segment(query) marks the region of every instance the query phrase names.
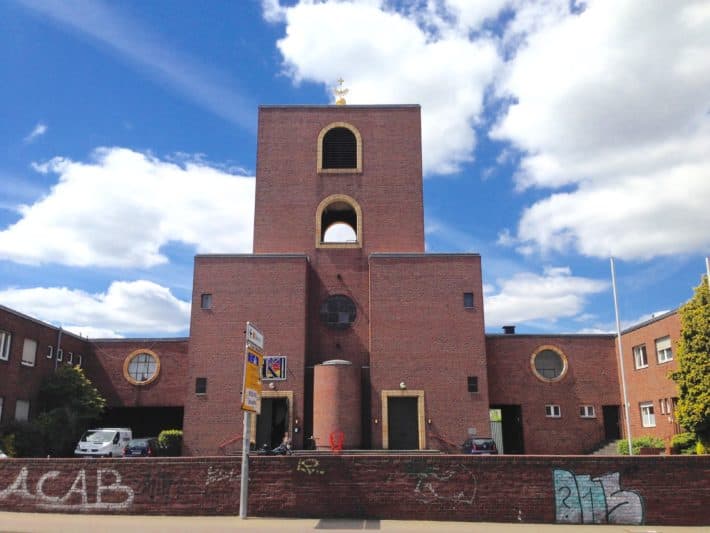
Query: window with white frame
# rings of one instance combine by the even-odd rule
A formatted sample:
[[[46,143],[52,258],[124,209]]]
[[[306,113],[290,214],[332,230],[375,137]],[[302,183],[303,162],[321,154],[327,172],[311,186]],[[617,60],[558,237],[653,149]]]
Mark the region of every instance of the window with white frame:
[[[0,330],[0,360],[8,360],[9,356],[11,341],[12,336],[10,332],[2,330]]]
[[[581,406],[580,407],[580,417],[585,418],[595,418],[595,409],[593,405],[583,405]]]
[[[63,360],[63,350],[60,348],[58,348],[56,352],[56,360],[60,362]]]
[[[659,364],[667,362],[673,360],[672,353],[671,344],[671,340],[668,336],[656,340],[655,342],[656,346],[657,360]]]
[[[24,340],[22,357],[21,364],[27,366],[35,366],[36,355],[37,349],[37,342],[33,339],[25,338]]]
[[[654,406],[652,402],[648,402],[640,404],[640,408],[642,423],[642,427],[655,427],[656,425],[655,417]]]
[[[73,352],[68,352],[66,363],[70,365],[73,364],[73,360],[74,356]]]
[[[27,400],[21,400],[16,400],[15,415],[15,420],[20,422],[29,420],[30,402]]]
[[[546,417],[557,418],[561,417],[561,410],[559,405],[555,404],[549,404],[545,406],[546,416]]]
[[[48,345],[48,348],[46,356],[47,359],[51,359],[53,357],[54,353],[54,349],[52,345]]]
[[[82,356],[83,355],[79,354],[77,356],[76,366],[81,367],[82,365]]]
[[[645,345],[641,345],[633,347],[633,352],[635,367],[637,369],[645,368],[648,367],[648,362],[647,353]]]

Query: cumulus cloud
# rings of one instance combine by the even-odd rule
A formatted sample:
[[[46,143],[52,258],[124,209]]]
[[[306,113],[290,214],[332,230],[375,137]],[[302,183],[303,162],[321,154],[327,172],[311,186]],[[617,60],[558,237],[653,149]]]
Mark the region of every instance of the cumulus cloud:
[[[38,319],[57,324],[70,331],[90,337],[119,337],[128,334],[172,334],[186,332],[189,322],[190,304],[175,297],[168,288],[149,281],[139,280],[130,282],[114,281],[105,293],[93,294],[64,287],[41,287],[21,289],[7,289],[0,292],[0,300],[5,305]]]
[[[496,86],[498,96],[511,102],[491,132],[493,138],[511,142],[523,153],[516,179],[519,189],[567,187],[564,193],[554,193],[530,206],[522,213],[517,232],[518,242],[525,251],[577,251],[589,256],[636,259],[706,250],[710,245],[710,210],[706,209],[710,191],[710,98],[707,89],[710,85],[710,4],[698,1],[668,2],[603,1],[591,0],[582,9],[570,11],[567,1],[519,5],[505,36],[515,49]]]
[[[33,129],[24,139],[24,143],[31,143],[39,137],[43,135],[47,132],[48,128],[46,124],[39,122]]]
[[[297,83],[306,80],[332,86],[339,76],[343,76],[350,91],[347,99],[349,104],[375,104],[420,103],[422,108],[423,161],[425,173],[451,173],[460,169],[461,164],[472,160],[476,137],[474,128],[482,119],[485,92],[501,62],[494,40],[486,35],[469,38],[469,28],[461,30],[458,17],[466,16],[465,26],[484,20],[495,8],[473,13],[463,7],[465,2],[453,2],[459,7],[443,4],[453,21],[448,25],[445,18],[435,16],[430,10],[414,5],[399,12],[383,2],[373,0],[312,2],[303,0],[293,7],[283,7],[273,0],[262,2],[264,17],[269,21],[282,20],[286,23],[285,36],[276,43],[283,57],[285,72]]]
[[[199,253],[231,253],[251,251],[254,204],[254,178],[234,175],[199,162],[178,164],[161,160],[153,156],[123,148],[100,148],[88,163],[59,158],[35,166],[37,171],[58,174],[59,181],[46,196],[32,204],[19,206],[20,220],[0,232],[0,259],[31,264],[57,263],[71,266],[128,267],[151,267],[169,261],[160,248],[174,241],[196,246]]]
[[[508,279],[497,281],[497,290],[489,287],[485,294],[485,319],[487,327],[535,321],[553,322],[561,318],[572,318],[582,313],[588,296],[607,290],[609,285],[607,282],[593,279],[573,276],[569,268],[562,267],[544,269],[543,275],[527,272],[519,273]]]

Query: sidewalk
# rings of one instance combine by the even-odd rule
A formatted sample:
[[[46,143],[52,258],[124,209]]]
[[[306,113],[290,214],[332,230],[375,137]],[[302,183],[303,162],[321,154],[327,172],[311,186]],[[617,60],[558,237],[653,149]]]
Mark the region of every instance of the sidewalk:
[[[186,517],[166,516],[102,515],[77,515],[69,514],[0,512],[0,533],[79,533],[84,531],[94,533],[155,533],[159,532],[190,533],[238,531],[283,533],[319,531],[355,531],[360,530],[399,533],[463,532],[470,533],[585,533],[685,533],[707,531],[706,527],[650,526],[627,526],[524,524],[407,521],[385,520],[329,519],[291,519],[249,518],[245,520],[230,516],[190,516]]]

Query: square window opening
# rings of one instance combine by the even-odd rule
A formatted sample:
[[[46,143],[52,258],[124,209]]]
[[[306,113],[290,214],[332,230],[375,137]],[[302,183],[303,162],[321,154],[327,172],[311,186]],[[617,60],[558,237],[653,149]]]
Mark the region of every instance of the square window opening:
[[[654,407],[653,402],[648,402],[640,404],[640,410],[642,422],[642,427],[655,427],[656,425]]]
[[[206,394],[207,388],[207,378],[203,377],[198,377],[195,381],[195,393],[198,394]]]
[[[633,351],[634,363],[636,369],[640,369],[648,367],[648,362],[647,353],[645,345],[641,345],[633,347]]]
[[[9,360],[10,347],[11,343],[12,334],[8,331],[0,330],[0,360]]]
[[[212,307],[212,294],[210,293],[203,293],[201,296],[201,309],[211,309]]]
[[[23,352],[21,362],[22,365],[27,366],[35,366],[36,355],[37,349],[37,342],[33,339],[25,338],[23,345]]]
[[[580,417],[585,418],[595,418],[595,409],[593,405],[583,405],[581,406],[580,407]]]
[[[561,409],[559,405],[555,404],[549,404],[545,406],[546,417],[555,418],[560,418],[561,416]]]
[[[470,309],[474,308],[474,296],[472,292],[467,292],[463,293],[463,302],[464,308]]]

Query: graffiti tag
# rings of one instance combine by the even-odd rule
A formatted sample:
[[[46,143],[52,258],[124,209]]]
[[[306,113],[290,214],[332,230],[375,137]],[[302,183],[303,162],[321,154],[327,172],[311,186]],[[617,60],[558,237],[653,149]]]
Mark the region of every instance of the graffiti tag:
[[[309,475],[317,474],[321,475],[325,474],[325,471],[319,469],[319,462],[317,459],[310,458],[306,459],[299,459],[296,470],[305,473]]]
[[[60,477],[61,471],[50,471],[43,474],[37,482],[34,488],[34,495],[28,488],[28,467],[23,467],[13,483],[0,492],[0,501],[16,496],[33,501],[41,508],[55,510],[79,510],[83,511],[104,510],[126,510],[133,504],[134,492],[132,488],[121,484],[121,475],[114,469],[96,469],[96,488],[95,501],[91,504],[87,490],[86,473],[84,469],[79,470],[70,487],[63,495],[51,495],[46,493],[45,484]],[[103,499],[109,494],[114,495],[111,499],[115,499],[116,494],[123,496],[122,500],[118,502],[107,502]]]
[[[631,524],[636,525],[643,524],[644,518],[643,500],[637,492],[630,490],[622,490],[619,483],[620,477],[618,472],[606,474],[602,476],[593,478],[589,475],[576,475],[569,471],[556,469],[553,474],[554,478],[556,514],[556,522],[561,523],[598,524]]]
[[[236,479],[238,476],[233,468],[228,470],[221,468],[209,466],[208,469],[205,484],[207,486],[225,481],[227,482],[231,482]]]

